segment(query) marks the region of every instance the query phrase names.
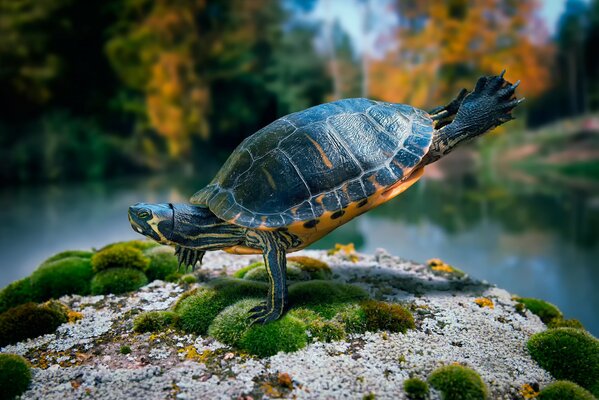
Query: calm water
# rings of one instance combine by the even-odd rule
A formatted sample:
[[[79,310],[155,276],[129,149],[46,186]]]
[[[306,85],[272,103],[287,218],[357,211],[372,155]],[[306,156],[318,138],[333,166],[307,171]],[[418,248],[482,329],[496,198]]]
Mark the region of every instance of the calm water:
[[[493,282],[515,294],[545,299],[558,305],[568,318],[579,318],[590,331],[599,337],[599,234],[599,190],[591,188],[564,189],[562,184],[543,182],[510,183],[499,178],[481,180],[471,175],[437,181],[425,178],[400,197],[347,224],[316,244],[315,248],[327,248],[339,243],[353,242],[360,251],[372,252],[380,246],[395,255],[422,262],[436,256],[464,270],[475,277]],[[139,237],[130,227],[126,215],[127,207],[136,202],[184,201],[209,180],[157,179],[139,178],[100,184],[78,184],[56,187],[34,187],[5,190],[0,194],[0,244],[1,248],[0,287],[31,273],[42,260],[56,252],[67,249],[100,247],[110,242]]]

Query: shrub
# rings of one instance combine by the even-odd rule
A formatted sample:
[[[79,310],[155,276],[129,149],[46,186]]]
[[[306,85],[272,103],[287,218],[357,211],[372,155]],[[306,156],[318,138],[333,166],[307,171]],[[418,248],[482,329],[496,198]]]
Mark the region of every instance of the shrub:
[[[136,290],[148,283],[147,277],[145,275],[142,271],[136,269],[126,268],[113,268],[101,271],[94,276],[91,283],[91,292],[94,294],[119,294]]]
[[[8,400],[20,395],[27,390],[31,380],[31,373],[29,363],[21,356],[13,354],[0,354],[0,400]]]
[[[291,262],[297,263],[300,269],[310,274],[311,279],[315,279],[322,280],[331,279],[333,273],[327,263],[311,257],[303,256],[291,256],[286,259]]]
[[[163,330],[170,326],[174,325],[178,320],[177,314],[171,311],[149,311],[141,314],[135,318],[133,328],[134,331],[139,333],[150,332],[155,332]]]
[[[443,400],[484,400],[487,396],[487,390],[485,384],[476,372],[466,367],[457,365],[452,365],[439,368],[431,373],[428,379],[429,384],[434,388],[442,393]]]
[[[178,273],[179,267],[177,257],[171,254],[163,252],[155,253],[148,254],[150,261],[145,271],[147,277],[150,282],[158,279],[161,280],[167,280],[167,277],[176,280],[182,275]]]
[[[42,301],[52,298],[58,298],[67,294],[76,294],[85,295],[90,293],[90,283],[93,276],[93,270],[89,257],[85,258],[79,257],[65,257],[51,262],[43,263],[38,269],[34,271],[30,278],[32,290],[35,299]]]
[[[94,253],[90,251],[78,250],[67,250],[54,255],[45,260],[42,264],[46,264],[66,258],[75,257],[91,259]]]
[[[428,384],[424,381],[418,378],[411,378],[404,381],[403,386],[405,392],[409,399],[416,400],[424,400],[428,397],[429,393],[429,389]]]
[[[143,255],[142,251],[137,248],[123,244],[114,245],[97,252],[92,258],[92,262],[93,268],[96,273],[113,268],[125,268],[142,270],[142,271],[146,270],[149,264],[150,260]]]
[[[563,316],[560,310],[554,305],[543,300],[532,298],[517,298],[516,301],[522,304],[529,310],[536,315],[541,319],[543,323],[548,324],[555,319],[562,319]]]
[[[410,311],[398,304],[384,302],[372,300],[369,300],[361,303],[361,307],[364,311],[366,319],[366,330],[374,332],[380,330],[388,330],[392,332],[399,332],[404,333],[409,329],[414,329],[415,325],[413,317]]]
[[[572,382],[566,381],[555,381],[543,389],[535,399],[542,400],[562,400],[566,399],[571,400],[596,400],[596,398],[588,391]]]
[[[528,340],[527,347],[532,357],[540,366],[548,371],[557,379],[571,381],[587,389],[595,396],[599,396],[599,340],[582,330],[573,328],[556,328],[535,334]]]
[[[222,342],[236,347],[240,343],[241,338],[250,325],[249,314],[249,310],[259,305],[262,301],[258,299],[245,299],[235,303],[225,309],[217,315],[208,328],[208,334],[213,337]]]
[[[31,282],[29,278],[25,278],[14,282],[5,287],[0,293],[0,313],[18,305],[33,301],[34,299],[31,286]]]
[[[176,303],[175,310],[180,318],[179,325],[184,331],[199,334],[203,334],[207,333],[208,328],[216,316],[227,307],[244,298],[258,298],[262,299],[266,294],[268,289],[267,285],[261,282],[249,281],[238,279],[225,278],[216,280],[211,282],[211,287],[199,290],[190,295],[186,295]]]
[[[64,308],[57,306],[56,302],[50,302],[39,305],[31,302],[29,302],[10,309],[0,315],[0,346],[16,343],[28,338],[33,338],[45,334],[54,332],[56,328],[67,321],[67,314]]]
[[[265,324],[257,324],[253,325],[244,333],[239,342],[239,347],[252,354],[262,357],[266,357],[276,354],[281,351],[286,352],[291,352],[296,351],[302,348],[307,344],[308,338],[306,332],[306,325],[298,319],[288,315],[286,315],[275,321]]]

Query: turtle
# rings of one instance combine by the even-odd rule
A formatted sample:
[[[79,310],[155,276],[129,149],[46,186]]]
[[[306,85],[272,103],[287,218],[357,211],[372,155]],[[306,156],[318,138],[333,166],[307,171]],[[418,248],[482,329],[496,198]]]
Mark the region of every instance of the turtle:
[[[474,138],[512,119],[512,111],[523,99],[516,98],[515,91],[520,81],[513,84],[504,79],[505,69],[500,75],[480,77],[473,91],[463,89],[451,103],[427,112],[408,105],[358,98],[344,99],[312,107],[280,118],[243,140],[230,156],[211,182],[192,196],[189,204],[153,204],[139,203],[129,207],[128,216],[134,230],[160,243],[173,246],[180,264],[193,267],[201,261],[206,251],[221,250],[237,254],[263,254],[270,285],[267,299],[249,312],[250,323],[265,323],[278,319],[286,310],[288,299],[286,279],[286,254],[302,249],[354,218],[390,200],[410,187],[422,176],[424,167],[452,151],[457,145]]]

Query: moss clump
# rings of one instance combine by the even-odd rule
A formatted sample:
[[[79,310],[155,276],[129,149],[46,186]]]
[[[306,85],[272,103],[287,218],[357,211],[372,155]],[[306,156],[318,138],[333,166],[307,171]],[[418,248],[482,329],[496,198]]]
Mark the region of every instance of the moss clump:
[[[305,308],[297,308],[289,311],[289,315],[303,321],[306,325],[309,333],[309,337],[314,341],[330,342],[344,339],[346,336],[346,327],[339,319],[325,319],[318,313],[312,310]]]
[[[13,354],[0,354],[0,400],[8,400],[20,395],[26,391],[31,381],[31,373],[29,363],[21,356]]]
[[[122,345],[119,350],[119,353],[125,355],[130,354],[132,351],[131,347],[127,345]]]
[[[56,328],[67,321],[67,315],[66,308],[57,306],[56,302],[50,302],[39,305],[32,302],[20,305],[0,314],[0,346],[4,346],[8,344],[16,343],[25,339],[39,336],[45,334],[54,332]]]
[[[203,334],[207,333],[208,328],[216,316],[227,307],[244,298],[256,298],[263,299],[267,292],[268,287],[265,283],[238,279],[225,278],[216,280],[211,282],[211,287],[198,290],[189,295],[185,295],[176,303],[175,310],[180,317],[179,326],[187,332],[199,334]]]
[[[260,304],[262,300],[256,299],[244,299],[226,308],[215,317],[208,329],[208,334],[213,337],[222,342],[234,346],[238,346],[241,339],[250,325],[250,321],[248,317],[250,310]]]
[[[288,261],[293,262],[298,264],[300,269],[310,274],[310,278],[313,279],[324,280],[332,278],[332,272],[328,264],[324,262],[317,259],[305,256],[293,256],[287,258]]]
[[[442,393],[443,400],[484,400],[487,396],[487,390],[485,384],[477,373],[471,369],[460,365],[452,365],[439,368],[431,373],[428,379],[428,383],[434,388]]]
[[[42,264],[46,264],[66,258],[75,257],[91,259],[94,253],[90,251],[78,250],[67,250],[54,255],[45,260]]]
[[[280,319],[264,325],[258,324],[251,326],[243,335],[239,341],[240,348],[258,356],[263,357],[274,355],[281,351],[286,352],[293,352],[305,347],[308,341],[305,323],[289,315],[285,315]]]
[[[42,264],[38,269],[34,271],[30,278],[32,290],[35,300],[42,301],[52,298],[58,298],[67,294],[76,294],[85,295],[90,293],[90,285],[93,275],[92,265],[89,257],[84,258],[72,256],[58,259],[54,261]]]
[[[240,269],[234,273],[233,272],[233,277],[241,279],[244,278],[247,273],[252,270],[261,266],[265,266],[263,262],[256,262]]]
[[[294,284],[289,287],[289,302],[292,307],[305,307],[313,310],[319,313],[326,318],[331,318],[341,309],[340,305],[346,303],[355,302],[368,299],[368,295],[365,290],[357,286],[353,285],[322,280],[312,280],[314,281],[300,282]]]
[[[121,246],[124,247],[130,247],[138,249],[144,251],[152,249],[156,247],[160,247],[160,244],[152,240],[132,240],[128,241],[115,242],[106,246],[99,250],[102,251],[112,248]]]
[[[5,287],[0,293],[0,313],[18,305],[33,301],[34,298],[31,286],[31,282],[29,278],[25,278],[14,282]]]
[[[589,390],[594,396],[599,396],[599,340],[582,330],[573,328],[557,328],[535,334],[528,340],[527,347],[532,357],[540,366],[548,371],[557,379],[569,380]]]
[[[243,279],[256,281],[269,282],[268,274],[265,267],[257,267],[248,271],[244,274]],[[293,264],[287,264],[287,279],[290,281],[296,281],[307,280],[311,277]]]
[[[108,247],[96,253],[92,258],[92,262],[93,268],[96,273],[109,269],[118,268],[122,268],[137,269],[142,271],[146,270],[150,262],[148,258],[144,256],[140,249],[124,244],[119,244]]]
[[[133,330],[138,333],[162,331],[168,327],[174,325],[178,320],[178,315],[171,311],[152,311],[139,314],[134,321]]]
[[[148,280],[145,274],[141,271],[137,269],[127,268],[113,268],[101,271],[94,276],[91,283],[91,292],[94,294],[119,294],[136,290],[148,283]]]
[[[583,325],[579,320],[575,319],[554,319],[547,323],[548,328],[555,328],[566,327],[578,329],[583,329],[584,331],[584,327]]]
[[[150,261],[145,271],[147,277],[150,282],[156,280],[163,280],[176,281],[182,274],[179,273],[179,267],[177,257],[172,254],[161,252],[157,253],[152,253],[148,254]]]
[[[428,384],[424,381],[418,378],[411,378],[404,381],[403,386],[405,392],[409,399],[416,400],[424,400],[428,398],[429,393],[429,389]]]
[[[370,300],[361,303],[360,307],[364,310],[366,321],[366,329],[369,331],[388,330],[392,332],[399,332],[404,333],[409,329],[415,329],[415,324],[411,312],[404,307],[398,304],[382,302],[380,301]]]
[[[588,391],[572,382],[566,381],[556,381],[547,386],[540,392],[536,398],[539,400],[562,400],[566,399],[571,400],[596,400],[596,398]]]
[[[189,285],[197,282],[198,280],[195,275],[191,274],[186,274],[182,276],[179,279],[180,282]]]
[[[357,333],[362,333],[366,332],[367,328],[367,321],[366,314],[363,308],[358,305],[349,305],[341,310],[335,315],[334,319],[340,322],[345,326],[345,330],[348,334]]]
[[[555,319],[561,320],[563,316],[560,310],[554,305],[543,300],[532,298],[517,298],[516,301],[521,304],[522,304],[529,310],[536,315],[541,319],[543,323],[548,324]]]

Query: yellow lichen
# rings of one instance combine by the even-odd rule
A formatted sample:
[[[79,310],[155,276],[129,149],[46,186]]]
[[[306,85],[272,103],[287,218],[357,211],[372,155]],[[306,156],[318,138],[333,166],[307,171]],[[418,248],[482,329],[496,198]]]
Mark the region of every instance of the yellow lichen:
[[[78,312],[70,310],[67,314],[68,322],[70,323],[74,323],[79,320],[83,319],[83,314],[80,312]]]
[[[432,266],[431,269],[435,271],[440,272],[453,273],[455,270],[451,266],[447,264],[443,264],[443,265]]]
[[[488,298],[485,297],[475,298],[474,302],[481,307],[487,307],[493,309],[494,309],[494,304],[492,300]]]
[[[350,243],[345,245],[337,243],[333,249],[328,250],[327,254],[329,255],[333,255],[337,254],[341,252],[345,253],[346,256],[348,256],[349,260],[353,262],[357,262],[358,261],[358,257],[356,254],[355,247],[353,243]]]
[[[324,262],[314,258],[305,256],[292,256],[287,258],[288,261],[295,262],[301,265],[303,270],[310,272],[316,272],[320,270],[329,270],[329,266]]]
[[[539,392],[535,391],[531,385],[527,384],[523,384],[519,390],[519,394],[525,399],[533,399],[537,397],[539,393]]]
[[[185,359],[198,362],[199,363],[205,363],[210,360],[210,357],[214,355],[214,352],[210,350],[205,350],[201,353],[199,353],[194,345],[190,345],[183,348],[178,351],[180,353],[184,353]]]
[[[291,376],[287,373],[279,373],[277,381],[278,381],[279,385],[280,385],[289,389],[293,389],[293,382]]]

